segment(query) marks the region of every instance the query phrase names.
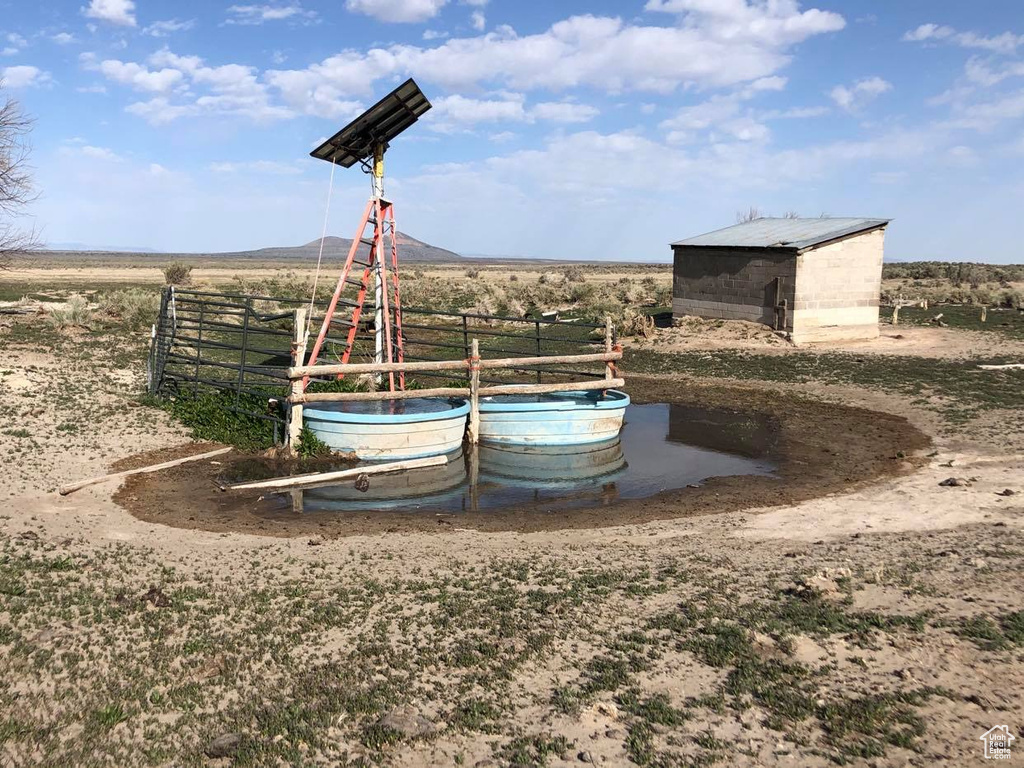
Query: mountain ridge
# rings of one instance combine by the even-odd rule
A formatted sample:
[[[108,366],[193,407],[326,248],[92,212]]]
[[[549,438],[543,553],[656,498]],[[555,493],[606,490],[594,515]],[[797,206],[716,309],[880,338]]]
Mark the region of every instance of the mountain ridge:
[[[47,249],[44,253],[72,258],[81,258],[99,255],[122,256],[139,256],[149,258],[188,257],[198,257],[230,260],[307,261],[315,262],[320,252],[321,241],[319,237],[304,244],[295,246],[272,246],[256,249],[231,251],[167,252],[148,250],[78,249]],[[463,261],[464,257],[455,252],[432,245],[399,231],[398,236],[399,257],[402,262],[421,263],[450,263]],[[323,257],[334,260],[346,257],[353,241],[344,237],[331,235],[324,238]]]

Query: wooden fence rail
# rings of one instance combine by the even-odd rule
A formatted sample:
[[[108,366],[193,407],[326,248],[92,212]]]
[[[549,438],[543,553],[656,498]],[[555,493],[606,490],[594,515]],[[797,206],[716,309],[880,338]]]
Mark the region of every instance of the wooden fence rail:
[[[605,323],[604,353],[480,359],[478,339],[472,339],[468,359],[352,364],[303,365],[305,350],[305,310],[300,309],[295,312],[296,335],[293,341],[293,364],[287,372],[291,385],[288,434],[290,447],[296,447],[301,431],[304,404],[320,403],[396,400],[429,397],[445,397],[467,398],[470,402],[468,437],[471,442],[477,442],[479,434],[479,398],[488,396],[544,394],[563,392],[605,390],[625,386],[625,381],[619,376],[615,362],[623,359],[621,346],[613,343],[613,330],[610,318]],[[351,392],[307,392],[304,385],[312,377],[397,373],[434,372],[448,370],[469,371],[469,386],[464,388],[450,387],[395,391]],[[604,362],[606,371],[603,379],[572,382],[480,386],[480,371],[487,369],[521,369],[526,366],[593,363]]]

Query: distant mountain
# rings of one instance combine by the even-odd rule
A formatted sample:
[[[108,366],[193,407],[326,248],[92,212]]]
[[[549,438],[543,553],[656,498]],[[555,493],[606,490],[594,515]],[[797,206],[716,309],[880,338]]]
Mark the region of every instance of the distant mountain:
[[[303,245],[287,247],[272,247],[249,251],[215,254],[224,257],[238,259],[271,260],[299,260],[315,263],[319,253],[321,242],[318,238]],[[439,263],[459,261],[463,258],[457,253],[425,243],[399,231],[398,236],[399,259],[403,262]],[[324,239],[324,258],[334,260],[346,257],[352,243],[351,239],[334,236],[329,236]]]
[[[245,251],[225,252],[194,252],[190,253],[160,252],[147,249],[95,248],[76,243],[53,244],[46,252],[51,258],[70,260],[101,257],[115,260],[119,257],[132,256],[146,260],[166,260],[175,258],[212,260],[295,261],[311,265],[315,264],[320,250],[320,239],[318,238],[303,245],[265,248]],[[437,263],[459,262],[464,258],[454,252],[428,244],[399,231],[398,235],[399,257],[402,262]],[[335,262],[346,257],[352,242],[347,238],[328,236],[324,241],[324,258]]]

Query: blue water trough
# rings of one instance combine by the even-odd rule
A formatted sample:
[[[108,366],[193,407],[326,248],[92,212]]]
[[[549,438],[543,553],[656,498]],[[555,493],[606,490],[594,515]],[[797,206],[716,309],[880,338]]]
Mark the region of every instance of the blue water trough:
[[[622,429],[625,411],[630,402],[629,395],[617,390],[600,391],[594,390],[532,395],[497,395],[480,398],[480,444],[550,446],[587,444],[613,440]]]
[[[305,406],[303,413],[305,425],[334,451],[355,453],[360,460],[399,460],[446,454],[458,450],[462,444],[469,412],[469,403],[461,399],[412,398],[400,400],[332,402]]]

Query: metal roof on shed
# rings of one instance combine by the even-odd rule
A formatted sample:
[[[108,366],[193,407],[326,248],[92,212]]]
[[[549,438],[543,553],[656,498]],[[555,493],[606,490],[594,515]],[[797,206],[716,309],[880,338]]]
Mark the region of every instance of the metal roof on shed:
[[[767,248],[800,251],[856,234],[886,226],[890,220],[866,218],[760,218],[673,243],[673,246],[715,247],[734,248]]]

